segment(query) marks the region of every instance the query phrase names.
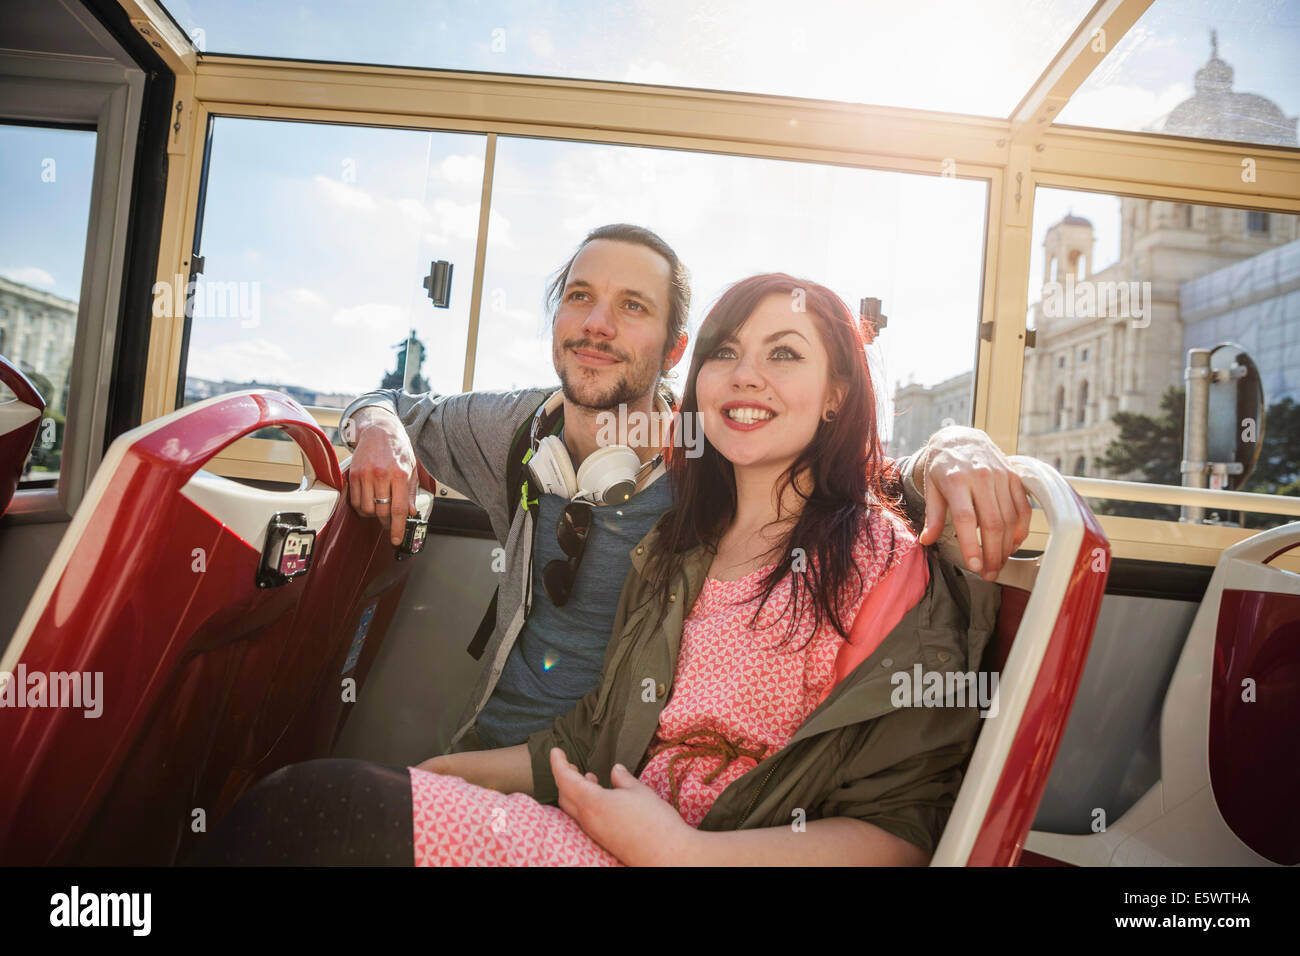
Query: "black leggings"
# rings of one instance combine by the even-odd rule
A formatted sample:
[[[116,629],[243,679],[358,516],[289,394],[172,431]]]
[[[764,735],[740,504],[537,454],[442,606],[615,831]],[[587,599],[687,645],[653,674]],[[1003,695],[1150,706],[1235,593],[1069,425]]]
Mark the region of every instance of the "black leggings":
[[[410,866],[414,863],[411,787],[408,769],[357,760],[329,758],[289,765],[271,774],[251,788],[198,844],[183,864],[189,866],[338,865],[379,866]]]

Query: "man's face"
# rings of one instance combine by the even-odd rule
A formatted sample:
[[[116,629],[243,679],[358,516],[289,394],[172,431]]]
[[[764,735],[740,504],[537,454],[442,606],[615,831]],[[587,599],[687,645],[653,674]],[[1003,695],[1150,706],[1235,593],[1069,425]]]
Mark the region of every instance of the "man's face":
[[[579,406],[599,410],[616,408],[623,403],[633,403],[651,392],[665,362],[671,274],[668,262],[654,251],[640,244],[603,239],[590,241],[577,255],[567,278],[553,328],[553,361],[567,400]]]

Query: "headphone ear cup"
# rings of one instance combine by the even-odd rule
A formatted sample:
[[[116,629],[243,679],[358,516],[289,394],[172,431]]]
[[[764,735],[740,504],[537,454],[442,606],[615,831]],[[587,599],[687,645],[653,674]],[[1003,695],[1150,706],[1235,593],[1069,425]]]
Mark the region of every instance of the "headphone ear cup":
[[[630,497],[636,486],[636,476],[640,466],[639,458],[630,447],[619,445],[610,445],[599,449],[589,456],[578,470],[576,482],[579,491],[593,494],[603,504],[618,504]]]
[[[537,450],[528,462],[528,468],[541,493],[558,495],[568,500],[573,498],[577,491],[577,480],[564,442],[556,436],[547,436],[540,441]]]

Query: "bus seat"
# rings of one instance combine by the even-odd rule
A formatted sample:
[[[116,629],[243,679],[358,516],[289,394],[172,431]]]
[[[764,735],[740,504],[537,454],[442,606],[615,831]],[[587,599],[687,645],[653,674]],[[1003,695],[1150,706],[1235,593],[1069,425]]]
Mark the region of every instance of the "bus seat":
[[[1165,697],[1160,729],[1161,779],[1152,789],[1157,799],[1142,798],[1150,812],[1142,819],[1140,803],[1112,826],[1125,836],[1115,843],[1109,863],[1216,866],[1295,865],[1300,862],[1300,828],[1294,813],[1300,798],[1300,765],[1295,741],[1300,715],[1300,575],[1269,565],[1280,555],[1300,546],[1300,521],[1257,534],[1223,550],[1192,625]]]
[[[1046,515],[1049,536],[1045,552],[1036,558],[1011,558],[998,576],[1003,601],[996,630],[982,658],[979,670],[997,672],[996,714],[984,719],[949,821],[933,855],[931,865],[1015,866],[1044,790],[1085,663],[1109,573],[1110,545],[1092,512],[1056,470],[1033,458],[1014,456],[1010,459],[1028,492]],[[950,532],[940,546],[943,552],[962,564]]]
[[[276,677],[277,694],[266,716],[271,727],[286,729],[273,748],[248,765],[245,780],[231,779],[228,795],[221,802],[222,813],[252,782],[285,765],[328,755],[360,692],[402,598],[414,555],[399,557],[385,529],[373,518],[360,516],[349,506],[343,505],[331,520],[332,528],[321,556],[325,572],[310,579],[300,633],[310,639],[300,640],[294,652],[285,655]],[[416,494],[420,521],[427,525],[434,499],[433,481],[421,467],[421,488]],[[311,707],[297,706],[301,699],[311,700]],[[346,479],[351,459],[341,466]],[[295,693],[287,696],[280,692],[291,686]],[[326,641],[318,640],[315,635],[330,635]]]
[[[328,574],[328,542],[343,483],[328,439],[301,406],[276,392],[250,391],[216,397],[176,411],[122,435],[110,447],[0,661],[19,694],[27,683],[29,703],[54,696],[57,683],[72,707],[5,707],[0,717],[0,863],[172,863],[182,840],[202,821],[209,822],[230,775],[250,751],[267,751],[282,732],[260,718],[281,691],[272,681],[282,656],[291,646],[311,577]],[[200,471],[211,456],[244,435],[272,426],[282,428],[304,453],[306,477],[296,492],[265,491]],[[280,537],[280,580],[266,577],[262,550],[276,550]],[[32,680],[46,684],[48,693],[33,697]],[[269,529],[273,514],[281,516],[282,529]]]
[[[0,355],[0,384],[14,394],[15,399],[0,404],[0,517],[6,512],[20,481],[37,434],[46,405],[38,391],[17,366]]]
[[[994,632],[984,651],[981,661],[981,669],[993,671],[1000,674],[1004,669],[1030,597],[1031,591],[1028,587],[1019,587],[1001,583],[1001,575],[999,581],[1001,591],[998,615]],[[1028,559],[1025,565],[1033,570],[1034,566],[1033,559]]]

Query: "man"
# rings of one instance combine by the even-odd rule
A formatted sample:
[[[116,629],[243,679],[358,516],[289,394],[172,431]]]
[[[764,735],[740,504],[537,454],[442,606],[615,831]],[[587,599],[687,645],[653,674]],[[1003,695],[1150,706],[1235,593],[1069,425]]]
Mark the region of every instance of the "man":
[[[556,390],[538,388],[515,391],[413,396],[396,390],[371,392],[352,403],[340,419],[340,433],[354,450],[349,479],[349,501],[360,514],[377,516],[400,544],[406,516],[414,510],[417,456],[428,472],[484,507],[507,556],[495,606],[495,626],[485,646],[486,663],[449,750],[507,747],[520,743],[570,709],[597,684],[622,586],[631,565],[629,552],[672,503],[655,430],[635,452],[642,463],[634,493],[622,504],[598,508],[583,549],[563,540],[568,498],[527,488],[506,487],[507,460],[521,430],[537,420],[537,410]],[[651,417],[656,388],[685,352],[689,289],[685,270],[673,250],[651,231],[625,223],[593,229],[548,289],[553,322],[552,357],[563,388],[559,436],[576,471],[602,443],[598,439],[612,414]],[[904,493],[914,519],[924,506],[923,544],[934,543],[950,511],[967,566],[991,580],[1028,532],[1030,507],[1022,486],[1003,455],[981,431],[950,427],[937,432],[920,452],[901,463]]]

